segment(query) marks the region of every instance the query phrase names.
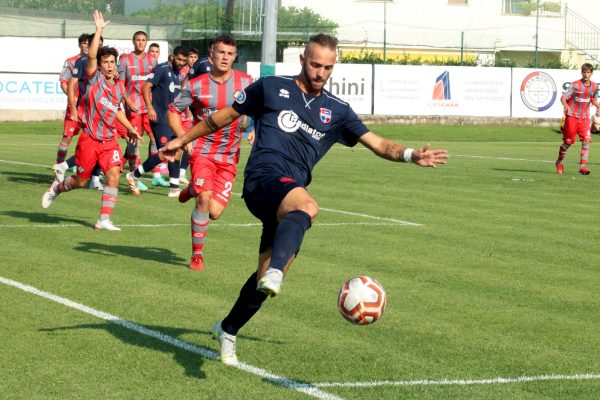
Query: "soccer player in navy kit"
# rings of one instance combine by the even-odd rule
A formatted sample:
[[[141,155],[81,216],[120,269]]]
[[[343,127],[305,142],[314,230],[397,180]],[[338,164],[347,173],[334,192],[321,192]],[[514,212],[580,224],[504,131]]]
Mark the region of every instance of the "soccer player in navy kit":
[[[299,75],[294,77],[281,77],[271,76],[260,79],[238,94],[233,105],[211,115],[184,135],[171,142],[161,150],[171,158],[178,149],[196,138],[217,130],[244,114],[254,118],[256,125],[256,139],[245,170],[243,196],[248,208],[263,224],[257,271],[251,275],[241,290],[238,298],[228,315],[212,327],[212,337],[221,343],[221,361],[226,364],[236,364],[236,334],[260,308],[267,297],[277,295],[280,291],[284,275],[299,251],[304,235],[316,218],[319,205],[306,189],[311,180],[311,171],[315,165],[336,142],[353,147],[358,141],[380,157],[397,162],[411,162],[423,167],[434,167],[438,164],[445,164],[448,157],[447,150],[430,150],[428,144],[417,151],[379,136],[365,126],[348,104],[335,97],[323,88],[333,69],[336,58],[337,39],[324,33],[311,37],[300,58],[302,69]]]
[[[166,114],[168,107],[179,94],[181,90],[179,71],[187,63],[187,52],[182,46],[174,47],[172,60],[157,65],[149,76],[142,88],[142,93],[148,112],[148,117],[150,121],[150,126],[155,138],[156,144],[159,149],[175,136],[166,119]],[[133,171],[125,174],[132,194],[139,196],[138,181],[142,174],[153,169],[163,161],[158,153],[151,155]],[[168,163],[170,189],[168,193],[169,197],[177,197],[179,193],[179,160],[175,160]]]

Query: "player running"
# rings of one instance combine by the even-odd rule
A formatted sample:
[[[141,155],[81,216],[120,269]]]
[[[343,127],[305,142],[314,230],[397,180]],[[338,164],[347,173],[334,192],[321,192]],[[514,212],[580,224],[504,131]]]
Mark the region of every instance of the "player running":
[[[584,175],[589,175],[590,171],[587,167],[590,145],[592,141],[590,130],[590,103],[599,109],[598,98],[598,84],[590,80],[593,73],[593,65],[586,63],[581,66],[581,79],[571,83],[561,98],[561,103],[563,104],[565,117],[565,123],[562,131],[563,135],[563,142],[560,147],[558,157],[556,163],[556,170],[558,174],[563,174],[564,170],[563,161],[569,148],[575,141],[575,137],[578,136],[582,144],[579,174]]]
[[[217,220],[229,203],[231,192],[237,171],[236,166],[239,160],[241,138],[242,134],[241,124],[242,118],[238,116],[230,125],[201,138],[195,143],[190,160],[192,178],[188,187],[183,190],[179,196],[180,202],[185,202],[194,197],[196,204],[191,216],[192,255],[189,268],[196,270],[203,270],[203,249],[210,220]],[[228,35],[215,37],[211,57],[213,64],[212,71],[192,78],[170,107],[167,116],[170,125],[179,137],[185,133],[181,123],[180,114],[184,112],[191,106],[196,118],[203,120],[216,111],[230,105],[236,94],[242,92],[252,81],[252,76],[231,68],[237,56],[237,44],[234,38]]]
[[[157,65],[142,89],[143,96],[148,110],[148,114],[152,131],[159,149],[176,135],[172,131],[167,122],[166,115],[169,106],[180,92],[181,86],[179,71],[187,63],[187,52],[182,46],[174,47],[172,60]],[[140,176],[163,162],[161,153],[152,155],[134,170],[126,175],[129,186],[133,194],[139,196],[140,192],[137,186]],[[179,159],[168,163],[170,182],[169,197],[176,197],[180,194],[179,183]]]
[[[105,21],[101,13],[96,10],[93,15],[96,28],[93,40],[90,44],[86,69],[86,89],[83,99],[83,108],[84,132],[79,137],[76,149],[76,155],[77,175],[68,177],[61,183],[55,180],[42,198],[42,208],[48,208],[56,197],[61,193],[77,189],[84,188],[87,184],[94,166],[98,163],[106,175],[107,182],[103,191],[100,218],[95,225],[96,230],[120,231],[118,227],[114,226],[110,218],[117,199],[119,178],[123,165],[123,159],[121,150],[115,138],[115,119],[119,120],[128,130],[130,140],[136,141],[140,138],[136,131],[119,108],[123,95],[124,87],[114,80],[114,72],[118,55],[116,49],[108,47],[99,48],[100,39],[102,31],[109,21]]]
[[[276,296],[280,291],[284,276],[299,251],[305,233],[316,219],[319,207],[317,202],[306,189],[311,180],[311,170],[335,143],[353,147],[358,141],[378,156],[391,161],[412,163],[424,167],[434,167],[438,164],[445,164],[448,157],[447,150],[429,150],[429,144],[418,150],[411,149],[369,131],[349,105],[325,90],[324,85],[332,73],[336,59],[337,38],[324,34],[319,34],[310,38],[300,59],[302,68],[299,75],[283,77],[270,76],[259,79],[237,95],[234,104],[209,116],[184,135],[167,144],[162,150],[171,157],[182,146],[197,138],[219,130],[236,120],[243,114],[255,117],[256,139],[245,169],[243,197],[250,212],[263,222],[257,271],[249,276],[229,314],[212,328],[212,336],[221,343],[221,361],[227,364],[237,364],[236,347],[236,334],[254,316],[268,296]]]
[[[131,124],[136,127],[140,135],[145,131],[150,138],[150,154],[155,154],[157,151],[150,125],[146,106],[141,91],[144,84],[153,69],[157,64],[157,59],[145,51],[148,40],[147,34],[142,31],[136,31],[133,36],[134,51],[128,54],[120,55],[118,67],[119,79],[124,82],[126,90],[123,97],[127,117]],[[131,172],[137,167],[141,161],[137,144],[129,143],[126,150],[126,156]],[[153,186],[168,186],[168,184],[161,176],[159,180],[153,180]],[[143,183],[139,180],[140,190],[145,190],[147,189]]]

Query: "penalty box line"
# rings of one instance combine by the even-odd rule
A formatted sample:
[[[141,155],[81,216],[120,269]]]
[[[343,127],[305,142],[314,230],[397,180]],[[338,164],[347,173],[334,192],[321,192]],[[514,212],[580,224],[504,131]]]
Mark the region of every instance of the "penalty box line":
[[[206,359],[215,361],[220,359],[219,353],[201,346],[195,345],[189,343],[165,334],[157,330],[153,330],[110,314],[103,312],[51,293],[43,291],[29,285],[9,279],[0,276],[0,283],[4,284],[55,302],[98,318],[149,337],[159,340],[173,346],[198,355]],[[321,391],[320,389],[309,383],[298,382],[286,377],[274,374],[262,368],[251,365],[240,361],[237,365],[229,366],[255,375],[274,384],[287,388],[296,390],[312,397],[323,400],[344,400],[343,398]]]

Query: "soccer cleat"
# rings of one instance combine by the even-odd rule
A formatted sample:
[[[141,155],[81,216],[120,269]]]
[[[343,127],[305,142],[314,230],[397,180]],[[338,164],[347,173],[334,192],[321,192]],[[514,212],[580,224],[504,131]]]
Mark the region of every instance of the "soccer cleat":
[[[558,174],[563,174],[564,170],[564,166],[563,163],[559,162],[556,162],[556,170]]]
[[[101,191],[105,190],[104,189],[104,187],[100,180],[94,181],[96,180],[92,179],[89,184],[89,189],[95,189]]]
[[[65,176],[65,172],[66,172],[68,168],[65,168],[62,163],[58,164],[54,164],[52,167],[52,171],[55,175],[55,179],[60,183],[64,181]]]
[[[261,279],[259,281],[256,289],[272,297],[273,297],[279,294],[281,289],[281,285],[283,280],[283,272],[277,269],[272,268],[268,268]]]
[[[191,259],[190,263],[189,264],[189,268],[193,270],[203,270],[203,255],[201,254],[194,254]]]
[[[170,184],[161,176],[153,178],[151,183],[152,187],[158,187],[156,186],[165,187],[170,187]]]
[[[95,225],[94,229],[98,231],[99,230],[120,231],[121,231],[121,229],[113,225],[112,221],[108,219],[106,220],[98,220],[96,224]]]
[[[180,193],[181,193],[181,189],[177,188],[170,188],[170,189],[168,193],[168,197],[179,197]]]
[[[57,195],[54,189],[59,185],[59,181],[55,180],[44,194],[42,198],[42,206],[44,209],[48,208],[56,197]]]
[[[586,167],[581,167],[579,171],[579,174],[582,175],[588,175],[592,172]]]
[[[238,361],[236,354],[236,336],[224,332],[221,326],[221,320],[213,325],[211,332],[211,336],[214,340],[219,341],[221,346],[220,351],[220,358],[222,362],[227,365],[236,365]]]
[[[137,188],[141,191],[147,191],[148,189],[148,188],[142,181],[138,179]]]
[[[133,173],[134,172],[128,172],[126,175],[126,179],[128,183],[131,192],[136,196],[140,196],[140,190],[138,187],[138,180]]]
[[[189,180],[187,179],[185,175],[180,175],[179,180],[180,184],[184,185],[188,185],[189,184]]]
[[[188,187],[184,188],[179,194],[179,202],[181,203],[185,203],[191,199],[192,197],[190,193],[190,188]]]

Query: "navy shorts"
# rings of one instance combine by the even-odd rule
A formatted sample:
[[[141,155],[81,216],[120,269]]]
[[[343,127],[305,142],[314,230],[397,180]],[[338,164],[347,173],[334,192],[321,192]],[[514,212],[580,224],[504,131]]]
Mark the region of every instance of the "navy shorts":
[[[158,149],[162,148],[167,142],[171,140],[176,136],[168,124],[164,123],[151,123],[151,127]]]
[[[290,191],[297,187],[304,187],[304,185],[289,177],[278,175],[259,175],[245,178],[242,197],[246,204],[249,211],[262,222],[263,226],[259,252],[261,253],[268,249],[273,247],[275,232],[278,224],[277,217],[277,211],[282,201]]]

